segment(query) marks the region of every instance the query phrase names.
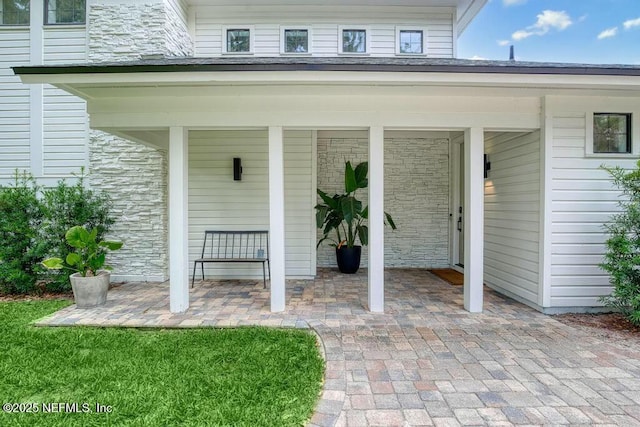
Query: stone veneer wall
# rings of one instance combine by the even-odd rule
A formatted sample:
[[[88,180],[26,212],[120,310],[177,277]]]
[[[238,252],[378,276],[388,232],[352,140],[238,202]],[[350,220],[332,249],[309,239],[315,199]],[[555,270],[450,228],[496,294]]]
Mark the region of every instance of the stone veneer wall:
[[[395,232],[385,227],[385,267],[409,267],[436,268],[449,266],[449,138],[411,137],[397,137],[385,138],[385,211],[391,214],[398,228]],[[343,138],[334,133],[327,138],[319,131],[318,142],[318,188],[331,194],[343,191],[344,164],[348,160],[355,164],[368,159],[368,140],[366,136],[347,136]],[[335,267],[334,248],[324,244],[318,250],[318,266]],[[366,204],[368,199],[366,191],[359,190],[359,198]],[[365,246],[361,266],[367,267],[367,251]]]
[[[92,188],[106,191],[112,197],[116,221],[110,236],[123,240],[125,244],[124,248],[110,255],[109,260],[114,269],[113,280],[164,280],[168,275],[168,261],[167,164],[166,153],[147,146],[92,129],[89,140],[89,163],[90,181]],[[180,7],[169,0],[139,4],[93,4],[90,8],[88,18],[88,58],[89,62],[138,60],[144,55],[185,56],[193,55],[193,44],[186,28],[186,19],[179,14]]]

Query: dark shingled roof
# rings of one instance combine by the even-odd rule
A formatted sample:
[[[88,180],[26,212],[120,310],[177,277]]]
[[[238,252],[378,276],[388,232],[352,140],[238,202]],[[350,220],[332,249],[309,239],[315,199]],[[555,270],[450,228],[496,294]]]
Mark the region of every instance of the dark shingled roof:
[[[480,60],[403,57],[310,57],[233,57],[200,58],[192,57],[147,57],[136,61],[87,63],[63,65],[27,66],[12,67],[16,75],[41,74],[127,73],[164,72],[213,72],[236,71],[334,71],[381,72],[472,73],[512,74],[590,75],[617,76],[640,76],[640,65],[584,64]]]

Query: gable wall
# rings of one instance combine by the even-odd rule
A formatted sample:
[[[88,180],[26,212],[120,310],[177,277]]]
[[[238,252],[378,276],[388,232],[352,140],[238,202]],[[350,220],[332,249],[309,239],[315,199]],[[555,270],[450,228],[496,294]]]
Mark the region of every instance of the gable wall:
[[[294,7],[274,4],[262,6],[255,6],[250,8],[229,6],[211,7],[193,7],[192,16],[196,56],[210,57],[223,55],[223,25],[254,25],[255,56],[280,56],[280,25],[310,27],[312,34],[312,56],[337,56],[339,39],[338,25],[365,26],[371,35],[371,56],[396,56],[396,25],[425,27],[427,32],[426,43],[426,52],[429,57],[450,58],[454,56],[453,16],[452,9],[446,8],[369,6],[365,8],[330,5]]]
[[[599,296],[610,294],[608,275],[598,267],[605,251],[606,234],[603,226],[618,209],[617,202],[620,193],[612,185],[608,173],[599,167],[603,165],[633,168],[638,159],[640,140],[640,108],[635,98],[570,98],[550,97],[547,101],[547,121],[550,125],[546,144],[551,150],[550,190],[549,199],[551,204],[550,227],[551,244],[549,282],[549,307],[557,308],[581,306],[589,307],[600,306]],[[598,112],[625,112],[634,113],[633,136],[634,155],[626,156],[587,155],[586,148],[593,111]]]

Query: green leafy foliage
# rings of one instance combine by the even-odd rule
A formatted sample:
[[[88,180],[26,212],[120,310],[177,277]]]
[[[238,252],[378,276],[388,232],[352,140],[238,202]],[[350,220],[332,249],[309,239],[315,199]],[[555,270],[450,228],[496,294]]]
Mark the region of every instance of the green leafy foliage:
[[[0,293],[27,293],[35,290],[40,269],[38,262],[46,253],[47,248],[40,237],[40,232],[44,216],[42,206],[38,198],[38,188],[36,182],[30,175],[24,174],[20,175],[16,172],[13,186],[0,187]]]
[[[110,267],[105,265],[107,250],[118,250],[123,246],[122,242],[110,241],[97,241],[98,232],[97,228],[93,228],[90,232],[82,226],[73,226],[66,232],[65,237],[68,244],[76,250],[68,253],[64,261],[60,258],[54,257],[46,259],[42,263],[46,268],[55,270],[62,269],[67,269],[78,272],[83,276],[95,276],[100,269],[110,269]]]
[[[19,174],[16,170],[15,181],[12,185],[0,186],[0,257],[0,294],[25,294],[40,291],[65,291],[70,289],[68,274],[59,271],[43,269],[40,261],[47,256],[59,258],[65,260],[74,248],[65,241],[65,233],[70,227],[80,224],[97,230],[97,240],[103,240],[103,235],[108,232],[114,221],[110,213],[110,201],[105,194],[86,189],[82,170],[75,185],[69,185],[62,179],[55,188],[42,189],[33,177],[25,173]]]
[[[45,215],[44,226],[45,232],[43,238],[48,249],[47,256],[66,260],[68,255],[72,252],[74,247],[68,243],[65,237],[68,229],[81,224],[90,230],[97,229],[97,240],[102,240],[115,221],[111,215],[111,202],[106,194],[85,188],[85,179],[84,170],[81,170],[76,183],[72,185],[67,184],[64,180],[59,181],[56,187],[44,190],[42,196]],[[50,290],[66,290],[70,289],[68,274],[50,269],[46,277]]]
[[[640,326],[640,160],[636,169],[630,171],[617,167],[609,168],[603,167],[611,176],[616,187],[622,191],[622,199],[618,202],[622,212],[613,215],[609,223],[605,227],[610,236],[606,242],[607,250],[601,268],[610,274],[610,282],[614,288],[611,295],[601,298],[607,306],[617,309],[626,316],[628,320],[635,324]]]
[[[317,227],[323,230],[323,236],[318,243],[318,247],[323,241],[328,240],[335,246],[339,248],[345,246],[351,248],[355,246],[358,239],[362,245],[368,245],[368,227],[364,224],[368,217],[368,206],[363,206],[362,202],[355,197],[356,190],[367,188],[368,184],[368,162],[362,162],[354,168],[348,160],[345,165],[345,189],[343,194],[335,194],[331,196],[319,189],[316,191],[324,203],[319,204],[315,206]],[[385,212],[386,222],[395,230],[396,226],[391,216]],[[335,232],[335,238],[330,236]]]

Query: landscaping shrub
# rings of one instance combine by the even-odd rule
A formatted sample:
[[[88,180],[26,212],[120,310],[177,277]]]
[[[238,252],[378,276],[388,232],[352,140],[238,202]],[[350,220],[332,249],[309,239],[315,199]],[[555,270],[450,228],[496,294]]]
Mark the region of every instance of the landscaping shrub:
[[[63,180],[59,181],[56,187],[41,190],[32,176],[25,173],[20,174],[16,171],[14,185],[0,186],[0,294],[24,294],[47,290],[57,292],[71,289],[67,271],[47,271],[39,264],[45,257],[58,257],[64,259],[72,249],[65,240],[65,232],[74,225],[83,225],[90,229],[97,228],[100,241],[113,224],[114,220],[110,213],[111,204],[107,194],[85,188],[85,176],[83,170],[74,185],[69,185]]]
[[[632,323],[640,326],[640,160],[636,169],[629,171],[618,167],[610,168],[604,167],[610,174],[616,187],[622,191],[622,197],[619,203],[621,212],[612,216],[611,222],[605,225],[610,236],[606,242],[607,250],[601,268],[611,274],[610,282],[614,288],[612,294],[601,299],[608,306],[619,310]]]
[[[40,237],[41,228],[44,217],[43,209],[38,197],[38,187],[33,177],[25,173],[21,175],[16,171],[14,185],[0,186],[0,293],[29,293],[35,290],[38,277],[38,272],[42,271],[39,264],[47,252],[47,247]]]
[[[82,170],[75,185],[68,185],[65,180],[59,181],[56,187],[44,190],[42,199],[44,212],[43,240],[46,247],[48,256],[64,259],[74,249],[68,245],[65,236],[66,231],[73,226],[82,225],[91,230],[95,227],[98,231],[97,239],[102,240],[105,233],[109,231],[114,222],[113,218],[110,213],[111,209],[111,203],[109,197],[104,193],[85,188],[85,179],[84,170]],[[70,285],[67,271],[47,271],[47,289],[54,291],[70,290]]]

